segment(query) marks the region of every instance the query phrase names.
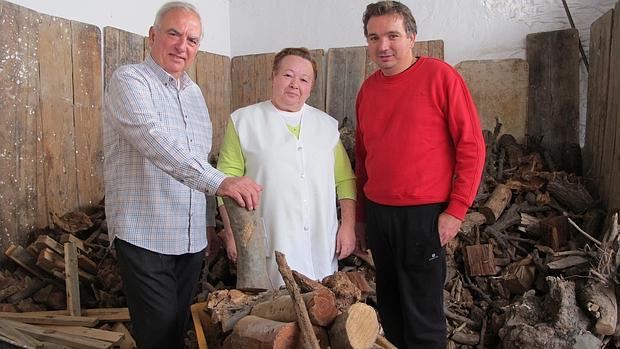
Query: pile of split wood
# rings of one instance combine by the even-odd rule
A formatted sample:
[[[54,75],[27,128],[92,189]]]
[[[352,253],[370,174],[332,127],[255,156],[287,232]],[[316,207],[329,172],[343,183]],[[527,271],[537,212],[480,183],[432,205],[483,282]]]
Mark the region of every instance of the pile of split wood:
[[[17,347],[29,348],[50,347],[109,348],[113,347],[135,348],[135,344],[124,322],[131,321],[127,308],[117,308],[125,303],[121,290],[122,286],[115,259],[109,248],[102,206],[89,215],[79,211],[69,213],[61,217],[54,217],[54,229],[46,229],[35,232],[34,242],[27,246],[11,245],[4,253],[12,263],[13,271],[7,268],[0,272],[0,343],[8,343]]]
[[[340,271],[326,278],[320,283],[289,269],[283,256],[276,253],[281,273],[285,281],[286,289],[266,291],[258,293],[254,291],[231,289],[212,292],[199,309],[199,314],[210,348],[329,348],[352,348],[393,347],[379,334],[380,325],[374,308],[362,302],[369,297],[374,295],[374,291],[362,273],[357,271],[346,272]]]

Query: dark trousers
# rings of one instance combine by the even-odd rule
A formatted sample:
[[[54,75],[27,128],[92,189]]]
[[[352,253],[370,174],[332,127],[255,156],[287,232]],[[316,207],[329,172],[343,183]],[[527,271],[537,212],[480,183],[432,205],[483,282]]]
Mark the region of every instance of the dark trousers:
[[[440,243],[437,225],[438,216],[446,208],[445,204],[437,204],[414,206],[386,206],[368,201],[366,208],[366,228],[368,244],[372,252],[376,268],[376,286],[379,315],[387,339],[400,348],[420,348],[429,349],[446,347],[446,326],[443,308],[443,290],[446,271],[445,252]]]
[[[115,244],[121,275],[123,282],[123,287],[132,321],[136,341],[138,349],[163,348],[184,348],[184,338],[190,315],[190,303],[195,291],[200,274],[204,252],[175,255],[169,255],[161,254],[138,247],[117,238]]]

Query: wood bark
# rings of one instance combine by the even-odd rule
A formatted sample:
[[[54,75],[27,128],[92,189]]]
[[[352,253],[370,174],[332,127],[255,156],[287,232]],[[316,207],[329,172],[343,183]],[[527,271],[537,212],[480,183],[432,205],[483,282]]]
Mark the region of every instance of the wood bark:
[[[495,223],[502,213],[510,201],[512,197],[512,193],[509,187],[503,184],[498,184],[495,188],[488,201],[478,210],[485,216],[487,224],[491,224]]]
[[[312,327],[307,310],[300,293],[299,288],[295,282],[291,270],[286,261],[285,255],[278,251],[275,251],[275,256],[279,271],[294,302],[294,306],[298,324],[301,332],[300,348],[312,348],[314,349],[319,348],[319,344]]]
[[[379,324],[375,310],[371,307],[363,303],[355,303],[347,310],[338,316],[329,330],[330,345],[335,349],[359,349],[371,347],[376,341],[379,329]]]
[[[361,290],[350,281],[345,272],[337,272],[323,279],[323,284],[333,291],[336,296],[336,303],[339,310],[343,312],[351,305],[361,300]]]
[[[237,252],[237,288],[255,288],[270,289],[271,287],[266,267],[265,256],[265,236],[264,229],[259,219],[257,211],[250,211],[237,205],[235,201],[226,197],[223,200],[229,217],[235,241]]]
[[[248,315],[240,320],[235,326],[233,331],[230,336],[230,341],[229,345],[231,348],[258,349],[268,348],[281,349],[292,349],[301,347],[299,326],[294,322],[283,322],[266,319],[252,315]],[[316,347],[327,348],[327,343],[325,330],[319,327],[312,327],[313,333],[316,337],[323,338],[323,345]]]
[[[303,294],[302,297],[307,308],[310,320],[312,324],[320,326],[326,326],[332,323],[336,316],[338,311],[336,307],[336,300],[334,294],[329,289],[325,288]],[[258,316],[267,319],[284,322],[292,322],[296,321],[296,317],[294,307],[294,303],[290,295],[284,295],[275,299],[257,304],[253,307],[250,315]]]

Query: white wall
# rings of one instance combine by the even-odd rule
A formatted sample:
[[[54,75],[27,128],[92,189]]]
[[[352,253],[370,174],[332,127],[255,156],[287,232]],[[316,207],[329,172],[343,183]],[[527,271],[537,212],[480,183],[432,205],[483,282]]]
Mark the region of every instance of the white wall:
[[[127,31],[146,36],[158,9],[166,0],[131,1],[119,0],[94,1],[90,0],[10,0],[8,1],[37,11],[46,14],[96,25],[102,29],[106,26],[113,26]],[[202,17],[204,36],[200,50],[231,56],[230,25],[229,17],[230,9],[230,0],[186,0],[197,7]]]

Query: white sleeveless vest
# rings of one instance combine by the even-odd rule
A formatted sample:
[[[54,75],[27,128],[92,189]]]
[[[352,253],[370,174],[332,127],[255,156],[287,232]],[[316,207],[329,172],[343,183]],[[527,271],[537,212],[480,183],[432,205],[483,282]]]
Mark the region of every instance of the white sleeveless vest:
[[[336,120],[320,110],[304,104],[302,108],[301,126],[298,140],[288,129],[285,121],[269,100],[234,111],[231,117],[240,140],[241,149],[245,160],[245,174],[263,186],[259,210],[265,227],[266,239],[267,270],[273,286],[278,287],[283,284],[275,261],[274,250],[285,254],[290,267],[315,280],[320,279],[338,270],[335,248],[338,223],[337,219],[334,171],[334,150],[339,138]]]

